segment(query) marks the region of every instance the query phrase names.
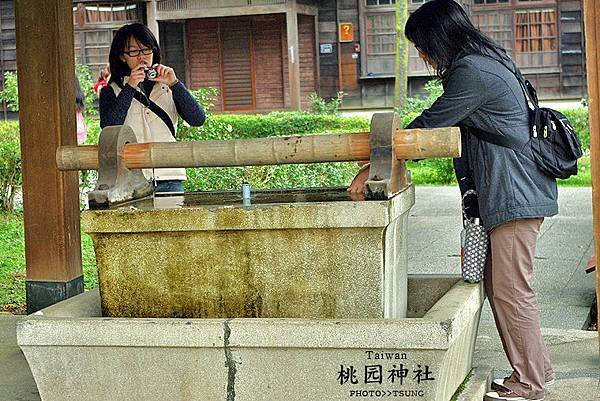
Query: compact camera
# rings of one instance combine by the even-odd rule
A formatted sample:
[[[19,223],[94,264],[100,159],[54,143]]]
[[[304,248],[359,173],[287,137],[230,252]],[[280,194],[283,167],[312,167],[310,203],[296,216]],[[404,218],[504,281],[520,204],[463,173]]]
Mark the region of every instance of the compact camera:
[[[144,70],[146,77],[150,79],[154,79],[158,76],[158,72],[153,68],[151,68],[145,67]]]

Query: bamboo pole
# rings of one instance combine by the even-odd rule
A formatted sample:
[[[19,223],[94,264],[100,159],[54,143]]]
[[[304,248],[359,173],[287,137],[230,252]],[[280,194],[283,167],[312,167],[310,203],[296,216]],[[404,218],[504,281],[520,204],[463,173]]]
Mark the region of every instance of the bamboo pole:
[[[232,140],[222,140],[129,144],[124,146],[124,157],[127,167],[133,169],[145,168],[190,167],[222,167],[330,162],[370,160],[370,133],[321,135]],[[432,129],[397,130],[394,140],[394,150],[397,159],[419,159],[437,157],[457,157],[460,153],[460,133],[458,128],[438,128]],[[98,169],[98,146],[62,146],[57,151],[56,157],[59,170],[91,170]]]
[[[592,192],[592,198],[594,222],[595,253],[597,262],[600,258],[600,53],[597,46],[600,42],[600,0],[584,0],[584,19],[586,46],[586,57],[589,111],[590,135],[591,144],[590,148],[591,154]],[[596,272],[596,295],[600,294],[600,281],[598,277],[600,274],[600,269],[597,265]],[[597,307],[600,309],[600,298],[597,297],[598,301]],[[599,329],[599,339],[600,337],[600,327]]]

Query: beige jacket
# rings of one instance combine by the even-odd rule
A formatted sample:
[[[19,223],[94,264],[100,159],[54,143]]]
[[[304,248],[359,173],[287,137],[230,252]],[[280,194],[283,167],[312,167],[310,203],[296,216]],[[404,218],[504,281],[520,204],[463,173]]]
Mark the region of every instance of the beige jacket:
[[[176,142],[169,129],[163,121],[153,112],[147,107],[134,98],[128,111],[124,124],[130,126],[133,130],[136,136],[138,143],[157,142]],[[171,119],[174,127],[177,131],[178,114],[173,98],[171,89],[165,83],[156,83],[154,86],[149,98],[166,112]],[[161,168],[159,169],[143,169],[144,176],[150,180],[186,180],[185,168]],[[117,84],[113,82],[111,85],[117,97],[121,90]]]

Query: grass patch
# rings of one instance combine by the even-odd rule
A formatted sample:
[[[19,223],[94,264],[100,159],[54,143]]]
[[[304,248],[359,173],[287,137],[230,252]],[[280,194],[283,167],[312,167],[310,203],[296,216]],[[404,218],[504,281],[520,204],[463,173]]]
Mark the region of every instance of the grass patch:
[[[25,307],[25,251],[23,229],[23,215],[20,213],[10,213],[4,212],[0,214],[0,311],[6,311],[14,313],[24,313]]]
[[[24,314],[26,310],[26,298],[25,289],[26,271],[23,220],[23,214],[19,212],[12,213],[6,212],[0,212],[0,312],[8,312],[18,314]],[[98,282],[93,245],[90,237],[82,232],[82,262],[84,278],[84,288],[88,290],[98,286]]]
[[[466,386],[470,380],[472,375],[473,375],[473,370],[471,370],[468,374],[467,376],[457,389],[450,401],[456,401],[458,398],[462,393],[466,387]]]

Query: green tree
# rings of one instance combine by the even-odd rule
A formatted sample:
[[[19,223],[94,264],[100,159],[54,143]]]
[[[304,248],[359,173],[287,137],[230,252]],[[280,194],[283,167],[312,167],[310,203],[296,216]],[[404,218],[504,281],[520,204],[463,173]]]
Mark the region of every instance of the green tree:
[[[93,90],[93,84],[94,82],[90,68],[85,65],[76,65],[75,70],[85,97],[86,113],[88,115],[96,115],[97,111],[95,106],[96,96]],[[6,102],[9,110],[13,112],[19,112],[18,93],[18,76],[17,72],[7,71],[4,75],[4,90],[0,91],[0,99]]]

